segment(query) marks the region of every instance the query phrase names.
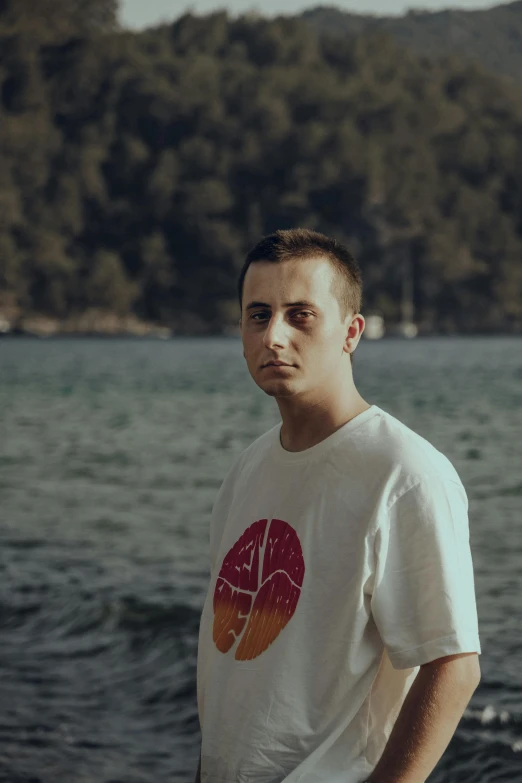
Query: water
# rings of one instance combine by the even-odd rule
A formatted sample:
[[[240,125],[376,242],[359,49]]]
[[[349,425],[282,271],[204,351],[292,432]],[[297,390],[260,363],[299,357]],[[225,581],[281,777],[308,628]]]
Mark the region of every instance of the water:
[[[208,526],[211,507],[222,478],[237,453],[279,420],[277,405],[250,380],[238,339],[129,340],[3,339],[0,350],[0,780],[15,783],[192,783],[196,769],[200,739],[195,687],[198,623],[208,583]],[[522,634],[519,575],[522,552],[522,488],[521,465],[522,341],[517,338],[433,338],[413,340],[362,341],[355,356],[354,377],[363,398],[389,411],[432,442],[452,460],[467,488],[482,650],[482,680],[430,783],[522,781]]]

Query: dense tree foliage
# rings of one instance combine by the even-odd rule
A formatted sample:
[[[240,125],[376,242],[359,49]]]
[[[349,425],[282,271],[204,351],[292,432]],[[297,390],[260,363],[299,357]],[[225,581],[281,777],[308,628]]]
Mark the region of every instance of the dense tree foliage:
[[[37,312],[62,317],[94,307],[135,314],[185,332],[213,331],[237,320],[235,281],[245,253],[260,236],[281,227],[308,226],[335,236],[351,245],[361,262],[365,284],[364,310],[377,309],[388,319],[398,320],[404,260],[412,264],[417,320],[426,331],[520,330],[522,326],[522,90],[461,60],[432,61],[417,57],[381,33],[342,39],[318,35],[304,20],[288,17],[266,20],[248,15],[231,20],[224,11],[201,17],[187,13],[171,24],[135,34],[116,30],[112,1],[45,0],[18,16],[12,11],[23,3],[0,2],[0,303],[13,302],[23,313]]]
[[[369,32],[386,32],[392,35],[398,42],[426,55],[433,56],[465,54],[467,58],[476,60],[488,69],[522,81],[522,0],[483,10],[447,10],[436,12],[412,9],[402,17],[384,17],[346,13],[334,7],[323,6],[306,10],[302,16],[318,30],[339,35],[358,35]]]

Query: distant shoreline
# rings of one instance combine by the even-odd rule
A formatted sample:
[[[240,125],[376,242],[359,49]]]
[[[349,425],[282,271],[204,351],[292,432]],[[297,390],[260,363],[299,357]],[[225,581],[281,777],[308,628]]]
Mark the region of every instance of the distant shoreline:
[[[144,320],[133,314],[122,315],[109,311],[93,308],[61,319],[37,313],[23,315],[19,311],[0,308],[0,337],[17,337],[21,336],[45,338],[57,337],[152,337],[163,339],[179,336],[206,336],[221,335],[226,336],[240,334],[238,324],[226,324],[215,328],[206,324],[196,316],[181,319],[179,324],[168,326]]]
[[[142,340],[146,339],[161,340],[194,339],[229,338],[240,339],[240,332],[230,330],[193,333],[168,330],[170,334],[160,334],[152,332],[143,334],[137,334],[130,332],[107,333],[97,332],[59,332],[51,334],[39,334],[17,330],[7,332],[0,332],[0,341],[5,340],[38,339],[38,340],[91,339],[107,340],[112,339],[127,339]],[[393,339],[409,342],[413,342],[418,339],[441,338],[470,338],[522,338],[521,332],[498,331],[464,332],[449,333],[445,332],[421,332],[414,338],[408,338],[391,330],[378,339],[367,338],[363,332],[362,339],[366,342],[378,342]]]
[[[38,314],[24,315],[0,310],[0,338],[10,338],[31,337],[44,339],[55,338],[143,338],[166,339],[190,337],[240,337],[241,333],[237,323],[211,327],[195,316],[171,327],[145,321],[132,314],[123,316],[107,311],[93,309],[61,319]],[[417,334],[412,335],[404,334],[400,322],[384,323],[384,332],[373,335],[370,322],[371,314],[366,314],[367,328],[362,336],[365,341],[373,342],[388,338],[413,339],[420,337],[456,337],[507,336],[520,337],[522,333],[522,324],[514,324],[511,329],[500,330],[486,329],[482,331],[451,332],[447,331],[441,332],[430,329],[421,323],[417,324]]]

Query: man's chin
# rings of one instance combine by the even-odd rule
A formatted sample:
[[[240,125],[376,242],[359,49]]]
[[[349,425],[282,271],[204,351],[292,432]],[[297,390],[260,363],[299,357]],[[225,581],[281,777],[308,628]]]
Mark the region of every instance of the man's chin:
[[[282,380],[277,381],[267,382],[256,384],[268,395],[274,397],[290,397],[296,394],[295,384]]]

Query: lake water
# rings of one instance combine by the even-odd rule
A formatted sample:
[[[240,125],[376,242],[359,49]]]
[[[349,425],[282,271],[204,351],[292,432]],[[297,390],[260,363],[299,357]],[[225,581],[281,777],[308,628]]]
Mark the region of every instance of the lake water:
[[[280,419],[276,403],[255,386],[247,371],[239,339],[180,339],[165,341],[120,339],[7,339],[0,341],[0,781],[16,783],[193,783],[200,743],[196,698],[196,661],[199,620],[209,580],[208,525],[212,504],[222,479],[236,455]],[[520,572],[522,561],[522,339],[486,337],[361,341],[355,356],[354,377],[361,396],[391,413],[432,442],[453,462],[468,492],[471,537],[482,648],[482,680],[444,756],[430,778],[430,783],[522,782],[522,636]]]

